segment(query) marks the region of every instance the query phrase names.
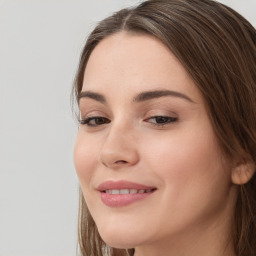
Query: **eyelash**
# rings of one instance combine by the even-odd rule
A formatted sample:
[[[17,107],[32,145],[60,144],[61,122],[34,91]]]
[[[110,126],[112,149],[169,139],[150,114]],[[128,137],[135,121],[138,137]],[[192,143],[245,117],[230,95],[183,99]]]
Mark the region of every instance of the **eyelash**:
[[[85,125],[89,127],[97,127],[106,124],[110,123],[111,121],[107,118],[100,116],[95,116],[93,117],[89,117],[81,120],[78,122],[82,125]],[[146,120],[146,121],[150,120],[155,119],[155,122],[149,122],[153,125],[158,127],[162,127],[169,124],[177,121],[178,119],[178,118],[167,116],[153,116],[144,120]],[[94,124],[91,124],[91,121],[94,121]]]
[[[150,120],[155,119],[155,122],[151,122],[151,124],[158,127],[162,127],[166,125],[168,125],[172,123],[177,121],[178,119],[178,118],[167,116],[153,116],[151,117],[145,120],[148,120],[146,121]],[[158,119],[158,123],[157,121]]]
[[[90,127],[95,127],[108,123],[110,123],[110,120],[104,117],[100,116],[95,116],[93,117],[89,117],[79,121],[80,124],[82,125],[86,125]],[[94,124],[90,124],[91,121],[93,121],[96,123]],[[97,125],[97,120],[100,121]]]

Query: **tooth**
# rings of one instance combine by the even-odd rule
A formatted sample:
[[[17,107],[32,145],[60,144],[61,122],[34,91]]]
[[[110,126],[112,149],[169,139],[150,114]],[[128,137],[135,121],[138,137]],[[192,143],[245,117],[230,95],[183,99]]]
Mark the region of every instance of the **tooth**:
[[[112,189],[108,190],[105,190],[105,193],[110,194],[116,195],[119,194],[134,194],[138,193],[142,194],[143,193],[147,193],[152,192],[152,189],[146,189],[148,190],[140,189],[141,190],[133,189],[119,189],[121,190],[114,189],[110,190]]]
[[[135,194],[139,191],[137,189],[130,189],[130,194]]]
[[[121,189],[120,192],[120,194],[129,194],[129,190],[127,189]]]

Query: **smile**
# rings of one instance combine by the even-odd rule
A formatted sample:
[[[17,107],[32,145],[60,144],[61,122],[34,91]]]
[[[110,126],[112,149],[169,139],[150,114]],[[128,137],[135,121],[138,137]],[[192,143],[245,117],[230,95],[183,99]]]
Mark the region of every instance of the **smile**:
[[[121,207],[126,206],[146,198],[154,193],[157,189],[154,187],[123,180],[118,180],[120,181],[106,181],[99,185],[97,189],[100,193],[100,196],[101,200],[106,206],[111,207]]]
[[[139,189],[121,189],[119,190],[115,189],[111,189],[113,190],[108,190],[104,191],[105,193],[110,194],[116,195],[121,194],[125,195],[126,194],[138,194],[149,193],[153,191],[155,189],[149,189],[145,190],[141,189],[137,190]]]

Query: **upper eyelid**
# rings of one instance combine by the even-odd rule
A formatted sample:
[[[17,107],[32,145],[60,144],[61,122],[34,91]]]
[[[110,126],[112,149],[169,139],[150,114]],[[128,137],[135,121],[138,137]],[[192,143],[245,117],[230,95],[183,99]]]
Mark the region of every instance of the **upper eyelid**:
[[[146,111],[144,117],[145,115],[145,118],[149,117],[162,116],[174,117],[178,117],[178,114],[177,113],[173,111],[160,108],[158,109],[151,109]]]
[[[167,116],[171,117],[176,118],[179,116],[177,112],[177,111],[180,112],[179,107],[179,106],[171,104],[170,106],[165,104],[160,103],[154,104],[147,102],[150,103],[143,106],[145,107],[139,107],[134,108],[133,112],[134,118],[139,118],[144,119],[157,116]],[[89,117],[102,117],[107,118],[111,120],[113,120],[115,116],[112,110],[108,108],[101,106],[93,104],[85,104],[79,109],[80,115],[80,120],[85,119]]]
[[[136,116],[138,116],[137,114],[140,112],[144,113],[142,118],[148,118],[157,116],[161,116],[176,117],[178,116],[176,112],[168,110],[158,109],[150,109],[152,110],[141,111],[136,110],[135,112]],[[110,119],[111,117],[111,115],[105,113],[107,112],[99,110],[87,111],[81,111],[80,109],[79,114],[80,120],[81,118],[96,117],[102,117]]]
[[[79,109],[79,114],[80,118],[96,117],[102,117],[109,118],[109,115],[105,113],[107,112],[105,111],[104,111],[97,109],[99,110],[93,109],[89,109],[89,108],[85,110],[83,109]]]

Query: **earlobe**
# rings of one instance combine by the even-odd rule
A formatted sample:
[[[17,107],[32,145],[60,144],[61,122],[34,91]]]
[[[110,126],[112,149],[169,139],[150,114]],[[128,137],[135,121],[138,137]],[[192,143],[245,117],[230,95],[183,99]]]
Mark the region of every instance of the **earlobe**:
[[[244,161],[246,162],[241,162],[236,165],[232,170],[232,180],[233,184],[240,185],[246,184],[253,176],[255,172],[255,164],[250,161],[250,162]]]

